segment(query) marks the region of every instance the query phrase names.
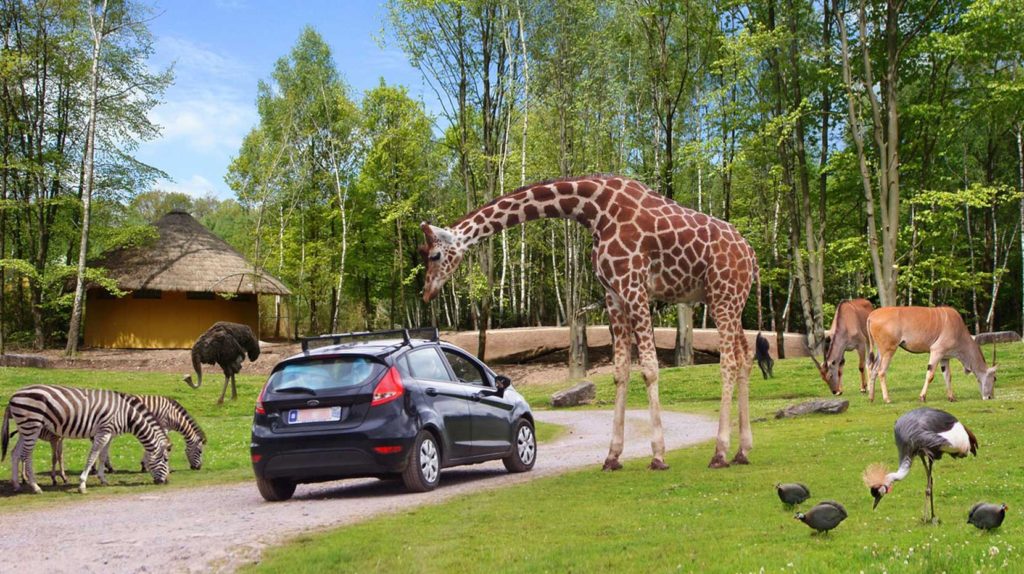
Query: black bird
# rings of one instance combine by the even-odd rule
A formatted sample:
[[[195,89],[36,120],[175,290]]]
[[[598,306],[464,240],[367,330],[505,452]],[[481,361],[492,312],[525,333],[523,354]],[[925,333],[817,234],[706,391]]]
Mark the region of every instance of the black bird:
[[[977,454],[978,442],[973,433],[948,412],[922,406],[903,415],[895,422],[894,435],[899,454],[899,469],[889,474],[882,464],[870,465],[864,474],[864,480],[875,500],[873,508],[877,506],[883,496],[892,491],[895,481],[904,479],[909,473],[914,457],[920,457],[927,473],[926,492],[926,513],[930,511],[929,521],[935,521],[932,470],[934,461],[946,453],[957,458],[966,457],[968,453]]]
[[[808,487],[799,483],[783,483],[781,484],[776,484],[777,493],[781,501],[786,504],[791,506],[802,503],[809,498],[810,494]]]
[[[803,522],[818,532],[826,532],[831,530],[838,526],[848,516],[844,507],[840,503],[833,501],[827,500],[821,502],[809,510],[805,513],[797,513],[794,518]]]
[[[192,388],[199,388],[202,384],[202,363],[219,365],[225,373],[225,383],[218,404],[223,403],[229,381],[232,389],[232,400],[237,398],[235,375],[240,371],[243,360],[248,356],[250,361],[255,361],[260,355],[259,342],[248,325],[228,322],[217,322],[198,338],[191,349],[191,356],[193,367],[197,374],[198,383],[193,385],[190,373],[182,379]]]
[[[987,530],[997,528],[1002,524],[1008,507],[1005,503],[1000,505],[985,503],[978,503],[970,510],[967,522],[975,526],[980,529]]]

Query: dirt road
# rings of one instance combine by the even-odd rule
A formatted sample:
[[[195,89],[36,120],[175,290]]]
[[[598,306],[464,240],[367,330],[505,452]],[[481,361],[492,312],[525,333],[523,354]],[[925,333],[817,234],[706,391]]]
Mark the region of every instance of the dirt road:
[[[406,494],[400,484],[364,479],[300,486],[291,502],[271,504],[263,502],[253,483],[160,492],[90,501],[64,507],[3,514],[5,533],[0,539],[0,553],[5,564],[22,572],[192,572],[229,571],[258,559],[261,550],[301,533],[358,522],[381,514],[437,503],[465,493],[473,493],[585,467],[597,472],[606,454],[611,428],[611,411],[537,411],[537,419],[569,427],[569,432],[554,442],[540,446],[534,471],[510,476],[499,462],[443,471],[440,488],[430,493]],[[672,449],[708,440],[717,432],[715,421],[702,416],[663,412],[667,448]],[[627,412],[625,458],[650,457],[648,411],[640,410]]]

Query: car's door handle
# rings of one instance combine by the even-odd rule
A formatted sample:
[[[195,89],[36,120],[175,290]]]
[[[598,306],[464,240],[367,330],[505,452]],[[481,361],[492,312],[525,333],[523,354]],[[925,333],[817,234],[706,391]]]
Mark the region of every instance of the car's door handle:
[[[471,395],[472,400],[476,401],[480,401],[482,398],[482,393],[477,392]]]
[[[425,390],[425,392],[428,396],[435,397],[439,394],[438,393],[437,389],[430,387]]]

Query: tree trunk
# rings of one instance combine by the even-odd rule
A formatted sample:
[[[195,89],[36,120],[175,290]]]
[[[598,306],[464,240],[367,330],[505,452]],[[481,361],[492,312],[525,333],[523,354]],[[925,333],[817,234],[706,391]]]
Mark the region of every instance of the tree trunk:
[[[94,14],[94,7],[90,4],[89,13],[90,29],[92,33],[93,46],[91,68],[88,107],[88,124],[85,145],[83,181],[82,216],[80,244],[74,300],[68,333],[65,355],[72,356],[77,353],[80,326],[84,308],[85,275],[90,223],[91,197],[93,192],[95,139],[98,103],[98,85],[100,54],[106,32],[107,1],[103,0],[99,14]]]
[[[676,336],[674,360],[676,366],[686,366],[693,365],[694,361],[693,346],[693,306],[689,304],[676,304],[677,316],[677,332]]]

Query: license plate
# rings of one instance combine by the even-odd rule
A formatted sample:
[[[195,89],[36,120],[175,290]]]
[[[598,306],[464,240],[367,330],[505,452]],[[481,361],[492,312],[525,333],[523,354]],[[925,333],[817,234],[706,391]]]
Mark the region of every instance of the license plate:
[[[302,409],[293,409],[288,412],[288,423],[293,424],[340,421],[341,415],[341,406],[334,406],[332,407]]]

